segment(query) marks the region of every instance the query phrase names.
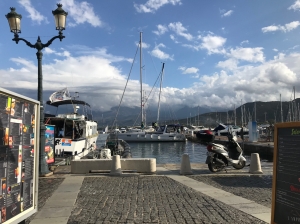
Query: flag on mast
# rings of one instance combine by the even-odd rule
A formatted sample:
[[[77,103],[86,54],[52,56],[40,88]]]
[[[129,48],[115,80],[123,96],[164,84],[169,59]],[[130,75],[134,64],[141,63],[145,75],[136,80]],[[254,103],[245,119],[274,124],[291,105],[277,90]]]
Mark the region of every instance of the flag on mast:
[[[70,94],[67,88],[65,88],[61,90],[53,93],[49,98],[49,99],[51,102],[51,103],[59,101],[68,100],[72,99],[71,98]]]

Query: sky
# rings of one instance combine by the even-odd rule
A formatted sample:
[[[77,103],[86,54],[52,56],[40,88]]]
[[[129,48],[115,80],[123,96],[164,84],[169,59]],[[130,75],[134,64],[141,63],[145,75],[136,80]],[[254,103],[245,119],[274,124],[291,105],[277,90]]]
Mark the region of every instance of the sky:
[[[62,33],[66,36],[61,42],[57,39],[47,48],[43,49],[43,77],[44,101],[47,101],[51,93],[67,87],[71,94],[78,91],[81,100],[86,100],[95,110],[106,111],[119,105],[139,108],[141,99],[139,40],[142,35],[142,82],[143,94],[148,98],[146,106],[157,107],[160,83],[159,78],[163,63],[165,63],[160,102],[178,108],[185,106],[194,107],[201,106],[231,109],[247,102],[262,101],[280,101],[280,95],[283,101],[294,99],[293,87],[295,87],[295,97],[299,97],[300,83],[300,0],[271,0],[257,1],[247,0],[243,1],[237,0],[228,1],[220,0],[207,1],[191,0],[112,0],[108,1],[88,0],[62,0],[58,2],[51,0],[44,1],[34,0],[0,0],[0,9],[2,16],[0,23],[1,30],[0,47],[0,87],[37,99],[37,66],[36,49],[30,48],[23,42],[15,43],[5,15],[10,12],[10,7],[15,7],[17,13],[22,14],[20,37],[34,44],[39,35],[43,44],[58,34],[56,30],[52,11],[57,8],[56,4],[61,3],[68,14],[66,28]]]

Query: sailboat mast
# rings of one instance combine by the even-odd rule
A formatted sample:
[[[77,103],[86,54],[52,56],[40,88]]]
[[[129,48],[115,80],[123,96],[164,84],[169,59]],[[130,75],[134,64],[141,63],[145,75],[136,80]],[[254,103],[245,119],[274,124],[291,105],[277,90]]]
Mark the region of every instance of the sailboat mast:
[[[164,64],[163,62],[161,75],[160,86],[160,90],[159,94],[158,107],[157,122],[157,124],[159,124],[159,120],[160,110],[160,102],[161,94],[162,86],[163,78],[164,66],[165,62]]]
[[[280,99],[281,113],[281,121],[283,124],[283,115],[282,106],[281,93],[280,95]]]
[[[242,99],[241,102],[241,126],[243,126],[243,110]]]
[[[199,127],[199,104],[198,106],[198,123],[197,123]]]
[[[256,123],[256,102],[254,102],[254,120]]]
[[[141,100],[141,123],[145,122],[144,121],[144,115],[143,100],[143,96],[142,81],[142,32],[140,32],[140,84]]]
[[[234,123],[236,127],[236,108],[234,103]]]

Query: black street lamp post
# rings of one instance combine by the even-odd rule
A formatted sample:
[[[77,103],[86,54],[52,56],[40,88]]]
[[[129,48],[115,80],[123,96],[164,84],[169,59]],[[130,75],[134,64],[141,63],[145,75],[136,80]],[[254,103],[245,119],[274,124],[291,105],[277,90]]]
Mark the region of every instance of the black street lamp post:
[[[52,38],[45,44],[42,43],[39,36],[36,43],[32,44],[23,38],[19,38],[18,33],[21,33],[21,20],[22,16],[16,13],[15,8],[11,7],[11,12],[6,15],[6,17],[9,23],[10,29],[14,34],[14,38],[12,40],[16,42],[17,45],[20,40],[25,42],[27,46],[37,49],[37,54],[36,52],[38,63],[38,101],[40,101],[40,134],[39,157],[39,174],[42,175],[49,173],[49,169],[46,163],[45,154],[45,128],[44,119],[43,96],[43,86],[42,63],[42,49],[49,46],[57,37],[61,42],[64,37],[62,32],[65,28],[67,12],[62,9],[62,4],[57,4],[58,8],[52,12],[55,18],[56,30],[59,30],[59,35]]]

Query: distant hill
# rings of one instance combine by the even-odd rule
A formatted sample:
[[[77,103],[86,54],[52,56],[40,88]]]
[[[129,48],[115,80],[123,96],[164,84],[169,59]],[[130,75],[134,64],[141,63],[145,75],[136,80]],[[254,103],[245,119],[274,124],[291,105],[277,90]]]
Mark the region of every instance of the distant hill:
[[[243,106],[243,117],[244,123],[255,119],[255,113],[254,106],[256,103],[256,121],[259,123],[272,123],[281,121],[281,112],[280,101],[276,101],[264,102],[258,101],[256,102],[246,103],[236,108],[236,116],[234,114],[234,110],[230,110],[226,111],[225,109],[205,107],[184,107],[177,110],[173,110],[169,108],[162,108],[160,114],[160,123],[179,123],[183,125],[188,125],[188,124],[209,126],[213,127],[217,125],[217,122],[228,123],[234,124],[236,118],[236,124],[241,125],[242,114],[241,109]],[[138,107],[131,108],[127,107],[121,107],[117,119],[117,123],[118,127],[123,127],[135,125],[140,125],[140,108]],[[98,127],[101,129],[107,125],[111,126],[116,116],[118,107],[114,107],[109,111],[105,112],[95,111],[93,113],[94,120],[98,120]],[[282,102],[283,120],[287,122],[289,115],[289,107],[292,108],[291,102]],[[157,111],[153,110],[146,110],[147,125],[149,125],[157,119]],[[300,99],[295,99],[295,105],[299,108]]]
[[[246,103],[241,106],[236,108],[236,116],[234,116],[234,110],[230,110],[226,112],[212,112],[201,114],[199,117],[199,125],[209,126],[213,127],[217,125],[217,122],[234,124],[236,120],[237,126],[242,124],[242,107],[243,109],[243,115],[244,125],[250,120],[255,121],[255,113],[258,124],[270,123],[281,122],[281,108],[280,101],[274,101],[266,102],[256,101],[258,102]],[[289,121],[290,117],[292,120],[295,113],[296,120],[300,120],[299,108],[300,99],[296,99],[295,103],[287,102],[282,102],[282,116],[284,122]],[[189,119],[189,124],[198,125],[198,116],[194,116]],[[178,122],[185,124],[187,123],[185,118]],[[292,108],[294,108],[294,113],[292,112]],[[256,111],[255,108],[255,103],[256,105]]]

